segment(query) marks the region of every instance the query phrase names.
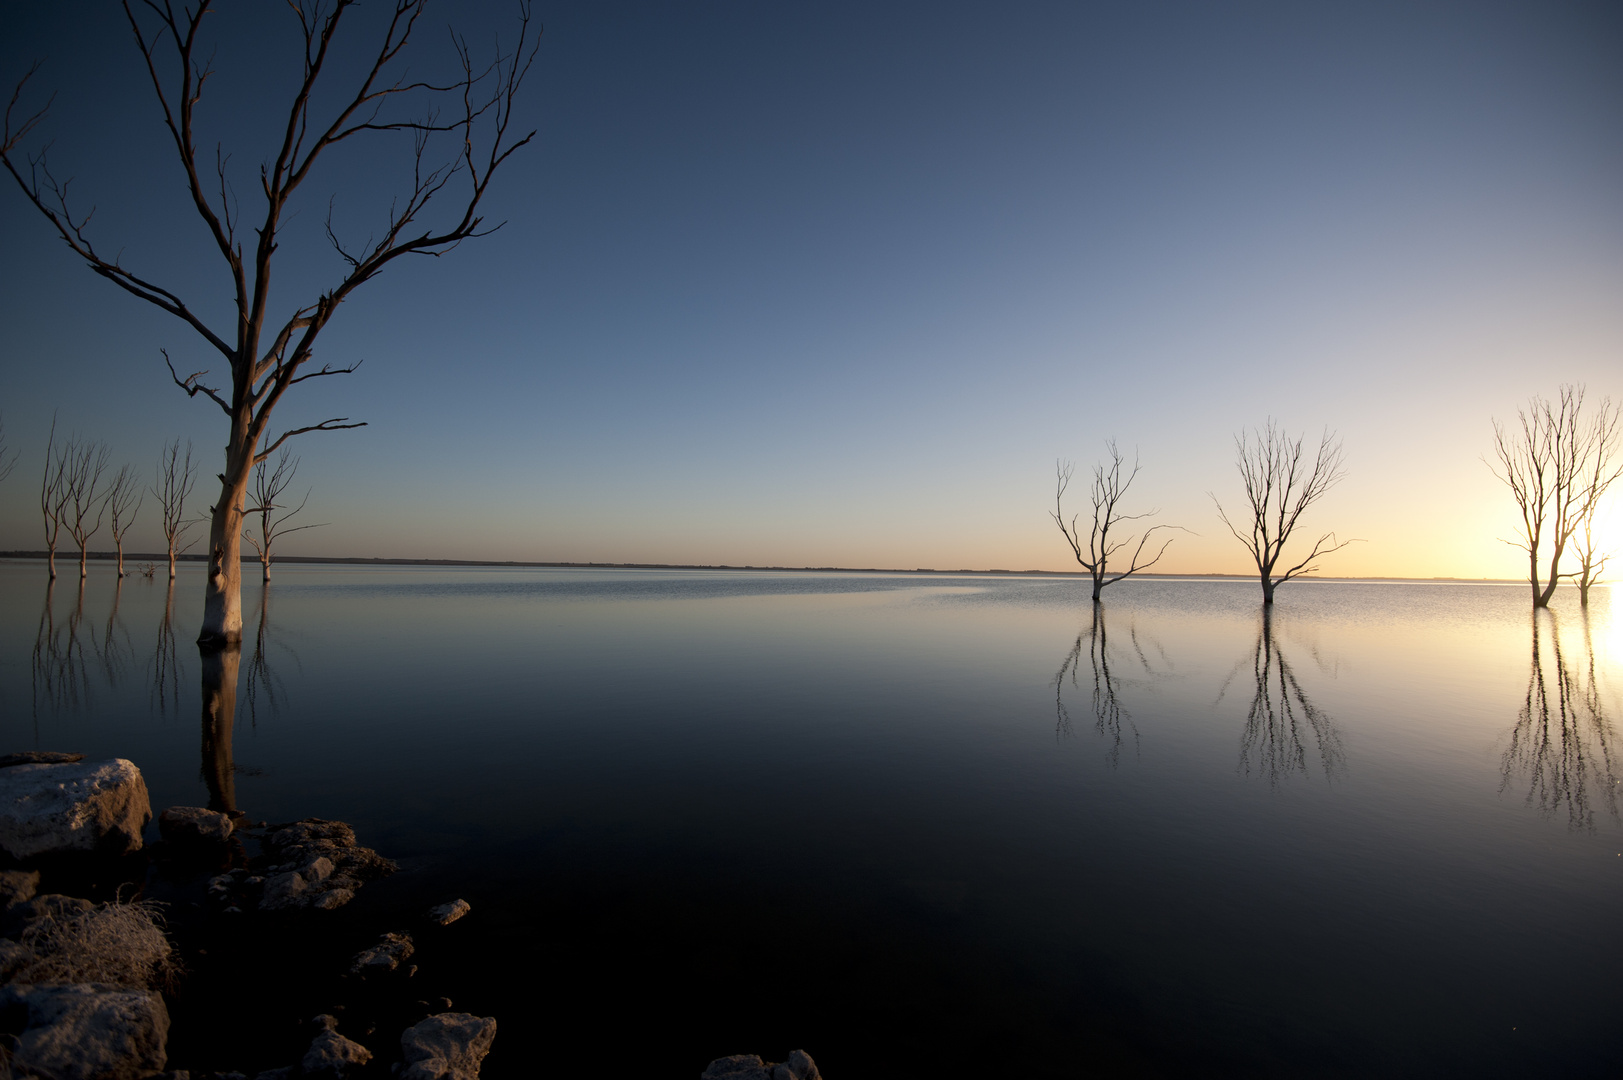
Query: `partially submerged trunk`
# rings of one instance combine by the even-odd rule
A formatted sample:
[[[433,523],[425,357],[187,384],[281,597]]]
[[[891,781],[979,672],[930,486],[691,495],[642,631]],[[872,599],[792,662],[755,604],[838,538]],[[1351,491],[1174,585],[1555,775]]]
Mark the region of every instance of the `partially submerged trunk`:
[[[245,498],[254,461],[255,433],[251,432],[247,410],[242,410],[233,426],[232,444],[227,449],[227,470],[222,476],[221,494],[211,513],[210,547],[203,622],[198,641],[200,645],[215,647],[242,641],[241,573],[241,551]]]
[[[201,770],[209,795],[208,809],[234,816],[238,814],[234,788],[233,729],[241,651],[240,642],[217,648],[200,648],[202,677],[202,707]]]

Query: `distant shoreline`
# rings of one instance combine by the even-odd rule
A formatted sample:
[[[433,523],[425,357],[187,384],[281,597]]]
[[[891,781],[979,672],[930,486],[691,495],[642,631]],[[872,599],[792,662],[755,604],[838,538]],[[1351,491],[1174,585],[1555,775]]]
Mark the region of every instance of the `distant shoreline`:
[[[313,564],[381,566],[463,567],[565,569],[700,570],[743,572],[903,574],[1048,577],[1088,580],[1086,572],[1040,570],[903,568],[811,566],[800,567],[755,565],[472,560],[353,557],[276,556],[272,565]],[[1296,581],[1439,582],[1478,583],[1521,585],[1527,583],[1518,579],[1439,577],[1417,578],[1383,575],[1359,577],[1351,576],[1303,577]],[[1257,574],[1206,573],[1139,573],[1132,577],[1150,579],[1198,579],[1255,581]],[[152,563],[167,564],[167,553],[125,553],[126,564]],[[45,551],[0,551],[0,559],[46,559]],[[112,561],[117,558],[114,552],[87,552],[87,560]],[[177,562],[197,563],[205,560],[201,554],[177,555]],[[58,550],[58,561],[76,562],[77,552],[64,553]],[[245,554],[240,561],[245,565],[257,564],[258,558]]]

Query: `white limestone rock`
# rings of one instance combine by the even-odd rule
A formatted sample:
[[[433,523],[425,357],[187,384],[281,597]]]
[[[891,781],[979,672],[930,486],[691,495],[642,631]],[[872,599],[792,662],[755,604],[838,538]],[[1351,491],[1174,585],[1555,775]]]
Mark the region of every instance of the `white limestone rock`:
[[[40,854],[79,851],[122,855],[142,848],[142,830],[152,816],[148,793],[139,769],[127,759],[105,761],[51,764],[22,764],[0,770],[0,849],[15,858],[26,859]]]
[[[14,1075],[51,1077],[55,1080],[134,1080],[165,1068],[169,1017],[161,995],[150,990],[119,988],[103,984],[55,984],[0,986],[0,1011],[17,1011],[26,1016],[25,1026],[16,1041],[10,1064]]]
[[[199,807],[170,807],[159,815],[159,830],[162,837],[169,842],[182,844],[223,843],[233,833],[234,823],[229,815]]]
[[[496,1019],[489,1017],[480,1018],[467,1013],[448,1012],[430,1016],[407,1030],[401,1036],[404,1064],[398,1080],[478,1080],[482,1062],[489,1052],[497,1029]]]
[[[458,920],[468,914],[471,910],[471,906],[466,900],[458,899],[433,908],[428,913],[428,919],[441,926],[446,926]]]

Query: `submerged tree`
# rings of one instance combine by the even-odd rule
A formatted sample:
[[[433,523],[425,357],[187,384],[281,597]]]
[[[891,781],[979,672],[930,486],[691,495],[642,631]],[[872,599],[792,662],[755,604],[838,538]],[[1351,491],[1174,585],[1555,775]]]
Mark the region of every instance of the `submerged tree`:
[[[185,534],[198,521],[185,519],[184,506],[191,493],[196,479],[190,441],[186,446],[184,458],[181,457],[179,439],[165,445],[159,456],[157,467],[157,483],[151,490],[159,502],[162,519],[162,530],[166,539],[167,547],[169,579],[172,583],[176,575],[176,557],[191,547],[195,540],[185,540]]]
[[[1603,496],[1623,470],[1618,458],[1619,410],[1609,399],[1603,399],[1596,413],[1584,414],[1584,386],[1564,385],[1554,402],[1535,396],[1526,409],[1518,409],[1516,428],[1510,430],[1494,419],[1495,476],[1510,489],[1520,516],[1518,537],[1503,541],[1526,552],[1533,607],[1547,607],[1562,576],[1560,562],[1570,542],[1587,523],[1592,531],[1593,517]],[[1578,574],[1590,585],[1599,571],[1592,542],[1586,546],[1585,569]],[[1541,561],[1548,543],[1548,572],[1541,581]],[[1580,588],[1587,601],[1587,583]]]
[[[110,458],[110,450],[100,441],[82,441],[75,437],[64,446],[65,474],[63,483],[62,522],[78,547],[81,582],[87,575],[87,548],[89,540],[98,532],[104,519],[108,498],[101,482]]]
[[[48,576],[53,582],[56,578],[55,554],[66,509],[66,489],[68,465],[68,448],[57,449],[54,442],[55,419],[53,418],[47,448],[40,492],[40,505],[43,517],[47,549]]]
[[[198,216],[222,262],[235,310],[218,332],[182,296],[99,250],[87,232],[90,215],[70,208],[68,182],[53,175],[44,148],[28,154],[21,148],[46,116],[49,104],[25,116],[17,106],[37,64],[13,91],[0,136],[0,163],[71,250],[101,277],[180,319],[226,362],[229,386],[206,385],[204,370],[181,376],[170,362],[171,379],[190,396],[203,395],[226,413],[228,433],[220,493],[212,511],[201,643],[236,642],[242,637],[240,553],[245,499],[253,467],[297,434],[362,426],[341,416],[269,437],[272,412],[293,385],[310,379],[353,372],[357,365],[310,367],[318,339],[340,307],[354,292],[403,255],[445,253],[467,239],[490,233],[479,211],[495,173],[535,132],[514,139],[509,132],[518,91],[534,57],[528,4],[521,4],[517,48],[477,64],[465,39],[452,35],[459,74],[441,84],[407,75],[404,56],[424,0],[396,0],[381,31],[346,88],[327,76],[332,55],[355,55],[337,32],[357,0],[293,0],[289,3],[302,45],[295,61],[299,71],[277,142],[264,154],[256,188],[264,201],[247,251],[240,230],[243,220],[228,179],[228,153],[218,146],[212,172],[198,161],[197,111],[207,82],[217,74],[209,65],[215,50],[200,35],[211,14],[211,0],[176,8],[170,0],[122,4]],[[339,281],[278,316],[270,314],[271,273],[292,202],[326,152],[342,143],[396,132],[413,143],[409,189],[386,202],[382,229],[358,245],[340,238],[329,206],[325,234],[345,266]],[[433,224],[429,211],[448,208]]]
[[[1591,586],[1599,583],[1611,553],[1600,546],[1603,540],[1597,537],[1595,529],[1596,518],[1610,488],[1623,474],[1623,461],[1619,461],[1621,432],[1620,411],[1605,398],[1589,430],[1587,443],[1576,481],[1579,497],[1579,520],[1571,540],[1573,553],[1579,564],[1578,571],[1564,575],[1572,580],[1579,590],[1581,607],[1587,608]]]
[[[314,523],[287,527],[287,522],[303,510],[309,498],[308,490],[299,504],[290,508],[279,501],[296,474],[300,459],[291,457],[285,448],[281,453],[273,470],[263,460],[256,466],[253,487],[254,504],[245,512],[259,517],[259,536],[255,536],[251,525],[244,528],[244,537],[255,550],[262,567],[262,582],[269,582],[273,544],[277,538],[289,533],[323,526],[327,523]]]
[[[1158,510],[1129,516],[1123,512],[1121,504],[1141,467],[1136,459],[1130,471],[1123,477],[1123,457],[1114,440],[1106,440],[1109,461],[1095,464],[1089,495],[1091,506],[1090,528],[1085,537],[1080,528],[1080,514],[1072,515],[1068,523],[1063,513],[1063,498],[1074,473],[1074,464],[1056,462],[1056,505],[1050,515],[1061,529],[1078,564],[1090,573],[1092,580],[1092,599],[1099,602],[1103,588],[1157,563],[1173,539],[1169,537],[1156,549],[1153,557],[1145,560],[1145,549],[1155,531],[1178,527],[1165,525],[1152,526],[1140,534],[1122,536],[1121,524],[1152,517]],[[1108,566],[1109,559],[1130,547],[1132,552],[1126,569],[1118,569],[1112,576]]]
[[[1317,560],[1356,541],[1337,541],[1335,533],[1321,534],[1305,557],[1282,572],[1278,570],[1286,546],[1299,525],[1304,513],[1345,477],[1341,442],[1326,429],[1315,455],[1310,460],[1303,455],[1303,435],[1293,439],[1270,419],[1262,430],[1235,435],[1236,465],[1244,483],[1248,512],[1241,522],[1245,532],[1235,525],[1214,495],[1210,495],[1223,522],[1252,555],[1260,578],[1265,606],[1273,603],[1276,588],[1289,580],[1318,570]]]
[[[108,490],[107,503],[109,514],[109,525],[116,547],[117,578],[121,579],[125,576],[123,550],[123,541],[128,528],[132,526],[144,499],[144,491],[140,481],[132,467],[126,464],[115,474]]]

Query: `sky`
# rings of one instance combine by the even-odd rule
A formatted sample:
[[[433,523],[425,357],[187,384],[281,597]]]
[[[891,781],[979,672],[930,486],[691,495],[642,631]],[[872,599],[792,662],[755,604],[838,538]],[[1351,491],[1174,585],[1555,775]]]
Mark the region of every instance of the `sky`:
[[[1076,569],[1051,518],[1057,458],[1088,471],[1112,438],[1142,465],[1127,506],[1183,528],[1157,571],[1246,572],[1248,555],[1216,516],[1240,498],[1233,437],[1272,420],[1314,444],[1328,430],[1344,442],[1347,472],[1301,527],[1362,540],[1322,564],[1334,576],[1518,577],[1513,505],[1488,468],[1493,422],[1568,382],[1623,399],[1623,8],[1611,3],[662,3],[536,3],[545,34],[514,122],[537,134],[494,180],[485,212],[503,227],[448,254],[393,266],[348,301],[323,336],[318,362],[363,363],[355,374],[295,386],[275,413],[277,430],[344,415],[369,426],[295,440],[311,528],[277,545],[283,555],[801,566]],[[185,372],[223,365],[190,329],[85,270],[7,178],[0,195],[0,412],[20,465],[0,487],[0,549],[42,548],[37,492],[48,427],[100,440],[148,473],[167,439],[190,440],[210,475],[223,464],[224,414],[171,384],[159,348]],[[40,135],[99,246],[230,327],[229,278],[190,204],[151,90],[117,4],[67,0],[6,10],[0,72],[11,83],[42,59],[25,104],[56,95]],[[282,5],[221,4],[212,77],[198,113],[205,147],[220,146],[237,203],[248,218],[297,66],[295,29]],[[400,138],[382,137],[324,159],[290,218],[277,258],[273,311],[308,302],[342,273],[321,229],[329,204],[346,236],[375,232],[410,174]],[[432,3],[411,47],[414,75],[449,71],[448,24],[485,56],[516,27],[516,5]],[[365,7],[344,37],[334,70],[348,80],[379,14]],[[129,544],[160,546],[150,499]],[[193,498],[200,514],[219,491],[210,481]],[[1623,510],[1606,527],[1623,547]]]

